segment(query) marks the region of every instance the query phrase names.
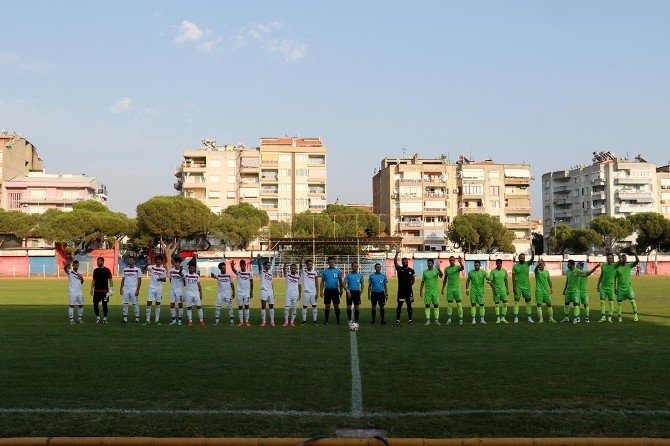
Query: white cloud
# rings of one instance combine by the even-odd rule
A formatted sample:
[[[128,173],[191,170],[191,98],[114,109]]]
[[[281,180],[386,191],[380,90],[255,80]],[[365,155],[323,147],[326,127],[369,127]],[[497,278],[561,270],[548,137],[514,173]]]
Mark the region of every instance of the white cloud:
[[[18,72],[36,74],[42,74],[47,73],[56,68],[56,64],[44,59],[36,59],[28,60],[14,52],[0,52],[0,67],[5,67],[12,68]]]
[[[198,50],[205,53],[209,53],[213,51],[216,47],[218,45],[222,42],[223,42],[223,38],[221,37],[215,37],[202,43],[197,46]]]
[[[270,52],[279,54],[287,61],[291,62],[303,59],[307,53],[307,44],[296,44],[290,39],[283,39],[281,40],[272,40],[265,45],[265,49]]]
[[[124,112],[129,110],[132,106],[132,99],[129,97],[123,97],[108,108],[112,114],[120,114]]]
[[[174,41],[178,43],[197,42],[201,40],[204,34],[204,32],[194,23],[184,19],[181,23],[177,36],[175,36]]]

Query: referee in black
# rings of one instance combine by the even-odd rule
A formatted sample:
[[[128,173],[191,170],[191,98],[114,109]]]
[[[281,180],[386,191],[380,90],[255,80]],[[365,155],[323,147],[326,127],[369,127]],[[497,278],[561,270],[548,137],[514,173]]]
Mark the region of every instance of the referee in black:
[[[399,251],[397,250],[395,254],[394,261],[398,282],[397,306],[396,313],[396,325],[400,325],[400,320],[403,303],[406,303],[408,316],[408,324],[413,325],[412,318],[413,286],[415,280],[415,271],[411,268],[408,267],[408,259],[404,257],[401,259],[402,265],[401,267],[398,262]]]
[[[91,282],[91,294],[93,297],[94,311],[96,315],[96,323],[107,323],[108,307],[108,303],[109,295],[112,294],[113,281],[111,272],[108,268],[104,266],[104,257],[97,257],[97,268],[94,269],[93,274],[93,278]],[[101,322],[99,307],[100,302],[102,302],[103,313],[103,317]]]

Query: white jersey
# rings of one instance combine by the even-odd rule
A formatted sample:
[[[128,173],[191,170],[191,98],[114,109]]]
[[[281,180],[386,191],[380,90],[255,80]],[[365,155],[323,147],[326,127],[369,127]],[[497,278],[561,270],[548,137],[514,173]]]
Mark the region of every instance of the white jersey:
[[[286,285],[286,297],[291,298],[298,299],[299,295],[300,275],[298,274],[293,275],[289,273],[285,275]]]
[[[140,278],[142,273],[139,267],[126,267],[123,271],[123,275],[124,291],[131,292],[135,292],[137,288],[138,284]]]
[[[166,269],[163,267],[159,267],[151,264],[148,268],[148,272],[150,277],[149,290],[157,291],[158,290],[162,290],[164,284],[159,279],[166,279]]]
[[[315,282],[315,280],[318,276],[317,270],[313,269],[310,271],[303,267],[301,274],[301,279],[303,287],[303,292],[311,294],[316,294],[317,292]]]
[[[247,270],[248,271],[242,271],[238,270],[236,274],[237,276],[237,294],[242,297],[249,297],[250,295],[252,275],[251,271]]]
[[[218,284],[218,294],[223,297],[230,299],[232,296],[232,279],[231,275],[227,274],[222,274],[220,271],[216,276]]]
[[[68,275],[69,295],[83,295],[81,284],[82,286],[81,280],[83,276],[79,273],[72,269],[68,269]]]
[[[261,292],[270,293],[274,292],[273,291],[273,287],[272,282],[273,278],[272,274],[268,271],[263,270],[260,275],[261,288]]]
[[[170,290],[176,293],[181,293],[184,287],[184,282],[183,277],[179,269],[173,267],[170,271]]]
[[[188,296],[199,296],[198,284],[200,283],[200,277],[197,273],[190,274],[192,273],[187,273],[184,277],[186,283],[185,286],[185,294]]]

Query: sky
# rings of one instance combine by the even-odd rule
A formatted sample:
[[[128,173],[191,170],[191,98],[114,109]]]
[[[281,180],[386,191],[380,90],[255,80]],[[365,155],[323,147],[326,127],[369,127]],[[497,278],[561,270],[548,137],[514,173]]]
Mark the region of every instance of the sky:
[[[0,25],[0,128],[20,132],[37,147],[48,172],[81,173],[99,177],[108,187],[110,208],[134,215],[136,205],[152,196],[175,193],[173,171],[180,162],[182,151],[199,147],[201,138],[214,138],[220,144],[258,145],[260,137],[290,135],[321,137],[328,150],[328,201],[371,202],[372,176],[383,157],[417,153],[425,157],[444,154],[454,161],[461,153],[479,159],[530,163],[535,181],[532,194],[533,216],[541,216],[540,181],[544,172],[590,162],[593,150],[609,150],[632,157],[639,154],[656,163],[669,162],[670,80],[670,1],[320,1],[210,1],[174,2],[4,1],[8,11]]]

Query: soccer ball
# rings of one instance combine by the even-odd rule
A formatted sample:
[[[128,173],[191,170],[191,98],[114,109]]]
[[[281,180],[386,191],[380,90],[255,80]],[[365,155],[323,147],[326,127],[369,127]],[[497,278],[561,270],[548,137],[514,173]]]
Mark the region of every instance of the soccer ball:
[[[359,327],[359,324],[357,323],[352,323],[350,326],[350,330],[355,332],[358,331]]]

